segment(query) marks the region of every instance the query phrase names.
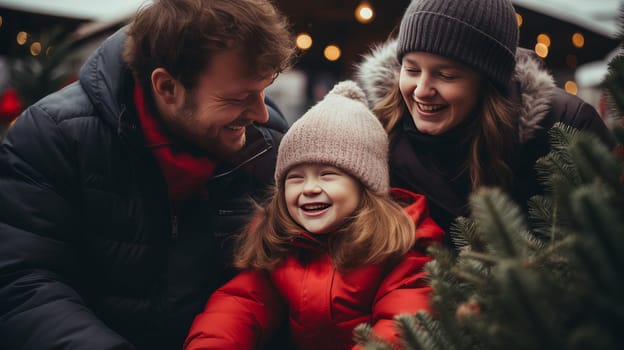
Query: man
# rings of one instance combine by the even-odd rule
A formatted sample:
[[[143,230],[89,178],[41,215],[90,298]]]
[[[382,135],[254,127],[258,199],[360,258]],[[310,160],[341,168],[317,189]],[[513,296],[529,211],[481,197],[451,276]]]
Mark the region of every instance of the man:
[[[79,81],[29,107],[5,136],[0,148],[0,349],[180,349],[194,316],[201,311],[209,294],[227,279],[228,238],[244,225],[250,210],[250,198],[260,199],[272,179],[277,145],[287,125],[275,109],[265,104],[264,89],[288,66],[295,50],[285,18],[266,0],[157,0],[140,10],[130,25],[107,39],[79,70]]]

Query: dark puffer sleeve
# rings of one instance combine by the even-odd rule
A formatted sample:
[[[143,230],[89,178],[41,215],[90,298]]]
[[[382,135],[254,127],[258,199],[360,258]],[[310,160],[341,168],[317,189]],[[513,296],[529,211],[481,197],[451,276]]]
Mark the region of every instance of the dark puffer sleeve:
[[[0,349],[133,349],[127,341],[107,327],[87,308],[72,282],[79,264],[72,241],[78,238],[76,227],[78,223],[77,212],[73,199],[77,196],[76,172],[70,164],[72,157],[72,147],[62,132],[62,125],[58,123],[40,107],[36,105],[25,112],[8,132],[0,147]]]

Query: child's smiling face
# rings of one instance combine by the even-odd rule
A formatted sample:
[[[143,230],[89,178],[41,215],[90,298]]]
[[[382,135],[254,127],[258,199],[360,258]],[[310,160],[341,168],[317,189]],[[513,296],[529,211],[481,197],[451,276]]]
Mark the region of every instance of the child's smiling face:
[[[289,170],[285,178],[285,201],[291,218],[309,232],[316,234],[326,234],[334,231],[342,225],[353,213],[359,205],[361,188],[360,182],[346,172],[330,165],[305,163],[296,166]]]

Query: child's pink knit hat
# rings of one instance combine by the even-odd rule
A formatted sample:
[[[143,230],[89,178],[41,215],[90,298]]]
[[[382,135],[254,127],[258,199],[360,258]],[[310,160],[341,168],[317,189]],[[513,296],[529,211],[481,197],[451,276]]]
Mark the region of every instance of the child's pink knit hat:
[[[279,147],[275,175],[276,184],[281,187],[288,170],[294,166],[303,163],[320,163],[332,165],[345,171],[361,181],[367,187],[378,194],[387,194],[389,190],[388,159],[388,138],[380,122],[367,107],[364,93],[355,82],[348,80],[339,83],[318,103],[312,107],[299,119],[295,121],[283,138]]]

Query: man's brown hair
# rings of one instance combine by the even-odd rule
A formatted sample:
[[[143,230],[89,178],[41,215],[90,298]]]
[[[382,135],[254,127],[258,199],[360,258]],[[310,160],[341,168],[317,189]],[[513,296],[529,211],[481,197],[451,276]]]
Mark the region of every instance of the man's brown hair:
[[[211,58],[217,52],[228,49],[239,49],[242,57],[249,68],[249,75],[266,78],[281,72],[291,65],[295,48],[288,21],[269,0],[154,0],[152,4],[139,9],[127,32],[128,38],[124,53],[124,59],[143,86],[148,87],[152,71],[159,67],[164,68],[188,89],[194,88],[201,73],[210,63]]]

